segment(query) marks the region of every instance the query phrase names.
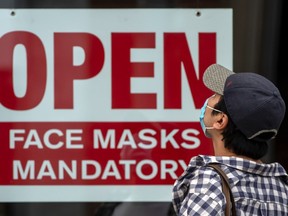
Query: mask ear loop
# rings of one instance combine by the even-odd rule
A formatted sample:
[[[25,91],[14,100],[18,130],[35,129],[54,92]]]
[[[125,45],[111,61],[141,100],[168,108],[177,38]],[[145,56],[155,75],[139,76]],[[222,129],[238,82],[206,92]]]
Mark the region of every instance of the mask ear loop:
[[[206,107],[210,109],[219,113],[223,113],[223,111],[216,109],[212,107],[207,104]],[[209,127],[205,126],[207,130],[208,129],[214,129],[214,127],[212,126]]]
[[[220,113],[224,113],[223,112],[210,106],[207,104],[206,107],[208,107],[210,109]]]
[[[205,128],[209,130],[210,128],[210,130],[215,128],[213,126],[209,127],[205,126]]]

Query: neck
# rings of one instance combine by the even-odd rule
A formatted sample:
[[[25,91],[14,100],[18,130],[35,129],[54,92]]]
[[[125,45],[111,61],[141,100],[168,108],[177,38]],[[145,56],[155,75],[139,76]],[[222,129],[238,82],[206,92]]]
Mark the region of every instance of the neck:
[[[221,156],[234,157],[241,158],[247,160],[253,161],[257,163],[262,163],[262,161],[260,160],[256,160],[245,156],[234,154],[236,153],[232,152],[228,149],[224,147],[224,143],[221,139],[220,143],[218,140],[218,142],[214,140],[213,142],[214,152],[215,156]]]

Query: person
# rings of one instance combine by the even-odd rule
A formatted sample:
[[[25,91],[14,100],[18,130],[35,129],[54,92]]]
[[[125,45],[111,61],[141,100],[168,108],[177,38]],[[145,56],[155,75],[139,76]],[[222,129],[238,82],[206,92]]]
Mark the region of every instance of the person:
[[[237,215],[265,215],[269,216],[274,215],[281,216],[288,215],[288,175],[284,168],[277,162],[266,164],[261,160],[268,150],[270,142],[276,135],[284,118],[286,107],[278,89],[271,81],[256,73],[236,73],[218,64],[212,64],[204,71],[203,80],[206,87],[211,90],[214,94],[206,100],[201,110],[200,121],[204,134],[211,139],[214,150],[214,156],[203,155],[193,156],[185,172],[174,182],[173,195],[172,204],[177,215],[208,215],[212,216],[219,215],[224,215],[226,202],[222,189],[220,176],[216,171],[206,165],[217,162],[228,177],[231,190],[234,197]]]

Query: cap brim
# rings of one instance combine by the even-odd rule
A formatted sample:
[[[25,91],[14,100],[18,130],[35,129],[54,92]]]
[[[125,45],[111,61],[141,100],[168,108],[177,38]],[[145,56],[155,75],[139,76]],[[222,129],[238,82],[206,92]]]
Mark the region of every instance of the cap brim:
[[[227,78],[231,75],[235,73],[228,69],[218,64],[213,64],[209,66],[204,73],[203,77],[203,81],[206,87],[213,91],[213,92],[223,95],[225,83]]]

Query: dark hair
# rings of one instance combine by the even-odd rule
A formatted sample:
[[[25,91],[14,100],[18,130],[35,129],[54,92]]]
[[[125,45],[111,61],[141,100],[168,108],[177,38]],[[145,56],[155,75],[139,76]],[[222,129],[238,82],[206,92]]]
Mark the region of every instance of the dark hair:
[[[221,111],[227,115],[229,120],[227,126],[223,131],[222,134],[225,147],[234,153],[238,155],[244,156],[257,160],[264,156],[268,151],[268,143],[266,142],[261,142],[248,139],[237,127],[233,122],[228,112],[227,111],[226,105],[223,97],[221,97],[218,103],[215,105],[215,109],[221,110]],[[212,114],[214,115],[219,114],[218,112],[213,111]],[[238,114],[241,115],[241,113]]]

